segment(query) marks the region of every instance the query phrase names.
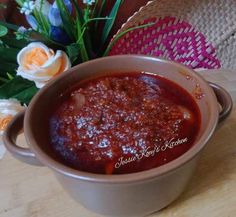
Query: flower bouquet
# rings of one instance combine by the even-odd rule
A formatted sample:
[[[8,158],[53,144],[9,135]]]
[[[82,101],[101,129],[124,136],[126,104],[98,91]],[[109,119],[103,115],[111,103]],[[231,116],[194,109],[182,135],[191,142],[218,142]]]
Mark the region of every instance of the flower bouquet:
[[[34,1],[24,0],[16,0],[20,11],[25,17],[31,28],[21,27],[2,22],[0,24],[0,35],[1,39],[0,52],[1,57],[0,61],[1,65],[0,72],[1,77],[0,98],[16,98],[22,103],[28,104],[33,95],[37,92],[37,89],[42,87],[52,78],[66,70],[72,66],[89,60],[98,57],[103,56],[108,52],[104,49],[110,32],[119,8],[123,0],[117,0],[114,5],[111,11],[107,16],[101,17],[107,0],[103,0],[101,4],[94,0],[84,1],[84,8],[80,7],[78,1],[74,0],[57,0],[52,4],[45,0],[38,0]],[[101,21],[104,21],[104,26],[101,32],[100,30]],[[109,45],[105,48],[109,49]],[[101,37],[97,37],[101,34]]]
[[[19,7],[19,11],[25,16],[28,26],[18,26],[6,22],[0,21],[0,115],[0,160],[5,151],[1,138],[6,127],[13,117],[27,106],[32,98],[37,92],[41,88],[49,81],[73,66],[92,59],[108,55],[114,44],[123,36],[130,31],[152,25],[152,23],[145,24],[132,27],[120,32],[109,41],[112,28],[123,0],[115,0],[111,9],[106,15],[105,10],[109,0],[56,0],[51,3],[46,0],[15,0]],[[6,8],[6,5],[0,4],[0,9]]]
[[[24,15],[30,27],[18,26],[0,21],[0,112],[0,129],[2,133],[9,120],[25,106],[26,106],[39,89],[44,86],[47,82],[73,66],[89,60],[107,55],[114,44],[121,36],[132,30],[145,27],[152,24],[147,24],[134,27],[118,34],[109,42],[109,36],[120,7],[123,2],[122,0],[116,0],[108,14],[105,14],[104,10],[108,1],[106,0],[85,0],[81,1],[73,0],[55,0],[52,4],[46,0],[15,0],[19,7],[19,11]],[[0,7],[7,7],[1,4]]]

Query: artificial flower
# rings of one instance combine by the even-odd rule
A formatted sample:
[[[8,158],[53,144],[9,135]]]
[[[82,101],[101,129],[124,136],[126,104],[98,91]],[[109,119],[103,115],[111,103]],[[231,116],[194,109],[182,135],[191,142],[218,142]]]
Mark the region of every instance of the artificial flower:
[[[71,41],[66,32],[60,27],[55,26],[51,26],[50,33],[50,38],[55,41],[64,45],[66,45],[70,43],[71,43]]]
[[[28,31],[24,26],[20,26],[17,31],[18,32],[22,34],[26,33]]]
[[[33,1],[25,1],[23,4],[22,9],[21,7],[20,13],[27,15],[30,15],[33,11],[35,7],[35,2]]]
[[[46,0],[41,1],[43,0],[35,0],[35,8],[42,13],[45,17],[46,19],[47,17],[51,7],[53,6]]]
[[[39,26],[37,21],[34,16],[30,15],[26,15],[28,16],[25,16],[27,21],[32,28],[33,30],[41,32],[41,30],[40,26]]]
[[[83,3],[89,5],[93,5],[91,4],[95,3],[95,0],[83,0]]]
[[[31,29],[20,28],[14,25],[3,22],[0,27],[1,31],[0,36],[0,41],[1,53],[4,58],[2,66],[2,73],[0,93],[0,98],[7,99],[17,97],[21,103],[28,104],[39,88],[43,87],[49,80],[71,67],[70,61],[75,65],[99,57],[107,55],[114,43],[109,43],[108,41],[111,35],[113,26],[119,10],[123,1],[121,0],[114,1],[109,12],[104,5],[108,4],[109,0],[104,0],[102,4],[97,0],[14,0],[30,25]],[[123,36],[118,34],[112,42]],[[28,46],[26,44],[37,41],[42,43],[33,43]],[[33,81],[36,85],[33,84],[25,79]],[[16,31],[12,34],[12,28]],[[21,80],[20,76],[26,78]],[[15,66],[18,63],[17,71]],[[47,46],[42,44],[46,42]],[[84,7],[80,5],[84,3]],[[13,48],[14,52],[10,52]],[[10,54],[4,56],[5,53]],[[3,63],[11,63],[10,65]],[[16,52],[18,55],[16,59]],[[108,15],[103,17],[102,15]]]
[[[36,0],[34,4],[34,8],[42,13],[43,16],[44,14],[45,19],[48,19],[48,14],[50,10],[50,9],[52,6],[48,1],[44,0],[45,1],[40,0]],[[35,17],[30,13],[30,14],[26,14],[25,17],[28,23],[32,28],[33,30],[41,32],[42,30]]]
[[[52,26],[56,26],[57,27],[62,25],[62,21],[60,11],[58,8],[56,1],[55,1],[49,11],[48,16],[50,22]],[[72,5],[70,0],[63,0],[66,7],[70,14],[72,13]]]
[[[2,158],[5,152],[5,148],[3,144],[2,137],[3,134],[7,126],[12,119],[16,114],[24,109],[24,107],[15,99],[10,99],[8,100],[4,99],[0,99],[0,159]]]
[[[8,100],[4,99],[0,99],[0,135],[5,130],[7,125],[16,114],[24,109],[24,107],[15,99],[10,99]]]
[[[65,71],[71,67],[71,64],[69,59],[65,52],[58,50],[55,52],[44,44],[40,42],[31,42],[28,46],[24,48],[18,53],[17,57],[17,61],[19,65],[17,70],[17,74],[27,79],[35,82],[37,88],[43,87],[49,80]]]
[[[19,40],[24,39],[28,39],[29,37],[29,32],[33,30],[29,28],[29,29],[26,28],[22,26],[21,27],[20,26],[16,32],[15,31],[16,39]]]

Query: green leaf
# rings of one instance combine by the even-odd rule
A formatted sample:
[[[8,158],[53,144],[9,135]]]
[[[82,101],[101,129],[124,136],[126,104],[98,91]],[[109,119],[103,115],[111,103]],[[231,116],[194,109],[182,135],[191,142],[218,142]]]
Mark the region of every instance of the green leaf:
[[[22,103],[25,104],[29,104],[34,95],[38,92],[39,89],[34,86],[33,86],[31,87],[30,87],[13,96],[12,98],[14,98],[18,100]]]
[[[72,64],[77,60],[80,52],[79,49],[80,51],[79,45],[75,43],[73,43],[66,47],[66,51],[70,59]]]
[[[105,6],[106,0],[102,0],[100,7],[97,14],[95,16],[95,13],[93,17],[101,17],[102,11],[103,11]],[[96,22],[95,25],[95,30],[97,31],[98,26],[98,22]]]
[[[18,5],[22,7],[24,2],[24,0],[14,0],[16,1]]]
[[[8,62],[11,62],[16,63],[17,53],[18,55],[19,50],[14,48],[2,47],[0,47],[0,51],[1,61],[4,60]]]
[[[98,21],[107,20],[112,18],[106,17],[96,17],[98,18],[93,18],[89,19],[83,24],[82,28],[89,24],[90,23],[96,21],[94,22]]]
[[[18,94],[26,89],[27,89],[33,86],[35,84],[32,82],[27,80],[22,78],[23,77],[17,76],[15,78],[4,85],[0,87],[0,98],[9,98],[13,97],[13,96]]]
[[[8,33],[8,29],[4,26],[0,25],[0,37],[6,36],[5,35]]]
[[[92,17],[93,19],[96,15],[97,8],[98,6],[98,2],[100,1],[96,0],[98,1],[95,1],[95,3],[93,7],[92,14],[91,18]]]
[[[123,1],[121,0],[117,0],[114,5],[108,17],[112,19],[108,19],[105,23],[105,24],[102,34],[102,40],[101,38],[102,45],[104,44],[107,39],[112,28],[114,23],[119,9],[121,4],[122,4]]]
[[[65,50],[65,46],[64,45],[52,40],[48,35],[43,32],[40,33],[35,31],[32,31],[31,33],[31,37],[33,38],[37,38],[37,41],[39,41],[47,45],[47,46],[56,50],[59,49]]]
[[[17,76],[15,78],[6,83],[0,87],[0,98],[3,99],[15,98],[19,100],[20,102],[28,104],[31,99],[35,94],[38,90],[35,86],[36,85],[32,82],[22,78],[23,77]]]
[[[75,36],[77,45],[79,48],[79,52],[77,58],[77,60],[79,55],[82,61],[83,62],[87,61],[90,59],[89,56],[89,52],[90,54],[92,50],[91,45],[91,39],[87,31],[88,30],[84,24],[85,24],[85,22],[82,11],[79,6],[78,1],[74,0],[72,0],[73,5],[74,5],[76,17],[75,20],[75,26],[76,34]]]
[[[8,63],[1,60],[0,63],[0,73],[2,76],[2,73],[13,72],[15,72],[16,68],[17,68],[17,64],[12,63]]]
[[[29,43],[25,40],[18,40],[15,38],[7,35],[2,38],[0,39],[5,43],[3,44],[7,44],[10,47],[14,48],[21,49],[27,46],[28,44]]]
[[[80,19],[81,23],[83,23],[84,22],[83,17],[83,13],[79,5],[77,0],[72,0],[72,3],[75,9],[76,15],[77,18]]]
[[[6,73],[9,80],[13,80],[14,78],[15,77],[11,74],[7,72],[8,73]]]
[[[64,2],[65,1],[60,0],[56,0],[57,7],[59,8],[59,9],[63,24],[63,27],[68,35],[72,41],[75,41],[76,35],[74,22],[72,18],[72,17],[68,11],[66,6]]]
[[[0,20],[0,25],[3,26],[4,26],[9,29],[16,31],[19,29],[19,26],[12,24],[1,21]]]
[[[42,29],[45,34],[49,35],[50,27],[50,25],[48,21],[42,13],[42,12],[35,9],[34,11],[34,15],[39,25]]]
[[[90,14],[90,9],[87,5],[86,9],[84,9],[84,14],[83,18],[84,16],[84,20],[86,23],[89,18]]]

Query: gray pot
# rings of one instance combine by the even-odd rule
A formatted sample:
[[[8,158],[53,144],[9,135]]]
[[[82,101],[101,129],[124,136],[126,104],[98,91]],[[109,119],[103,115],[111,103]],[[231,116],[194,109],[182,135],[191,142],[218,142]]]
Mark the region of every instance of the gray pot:
[[[93,211],[104,215],[113,216],[144,216],[161,209],[169,204],[179,196],[186,186],[193,172],[200,154],[202,150],[214,132],[218,122],[224,120],[229,114],[232,108],[232,101],[228,93],[222,88],[214,84],[209,84],[195,72],[179,64],[165,60],[144,56],[124,55],[122,56],[115,56],[98,59],[81,64],[69,70],[41,89],[31,102],[25,113],[22,113],[15,117],[6,130],[4,137],[4,142],[8,150],[18,159],[31,164],[48,166],[53,171],[57,178],[64,188],[73,198],[87,208]],[[88,78],[106,72],[126,72],[128,71],[142,71],[155,73],[175,82],[181,86],[191,94],[200,108],[201,116],[201,125],[199,134],[192,148],[178,158],[160,167],[136,173],[120,175],[103,175],[84,172],[73,169],[64,165],[55,158],[50,150],[48,131],[47,126],[50,107],[57,99],[59,95],[82,79]],[[25,149],[18,147],[15,143],[17,135],[23,129],[29,148]],[[222,110],[218,109],[220,103]]]

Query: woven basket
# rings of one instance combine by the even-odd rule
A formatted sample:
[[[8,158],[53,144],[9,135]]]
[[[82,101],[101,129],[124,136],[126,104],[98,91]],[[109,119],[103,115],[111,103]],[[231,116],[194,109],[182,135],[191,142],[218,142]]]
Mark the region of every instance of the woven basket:
[[[201,68],[216,69],[222,67],[232,69],[236,69],[236,38],[235,34],[236,30],[236,0],[158,0],[154,1],[150,1],[130,18],[128,20],[117,33],[118,34],[130,28],[147,23],[155,23],[142,29],[137,29],[127,33],[123,37],[118,40],[111,50],[110,55],[125,54],[143,54],[162,57],[182,63],[192,68]]]

